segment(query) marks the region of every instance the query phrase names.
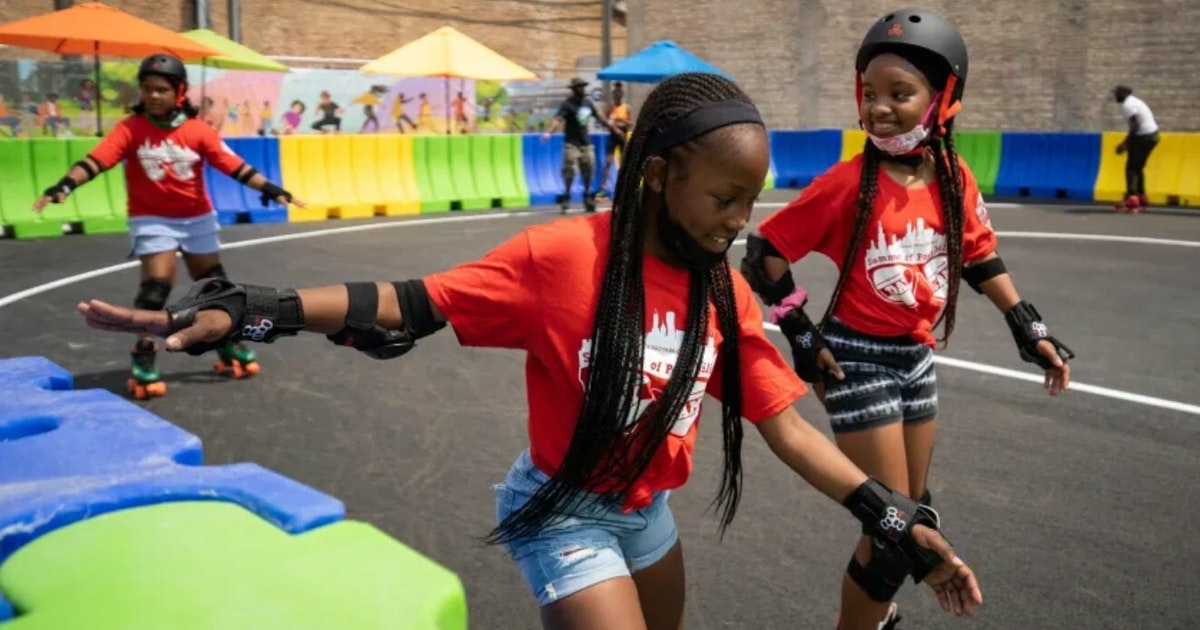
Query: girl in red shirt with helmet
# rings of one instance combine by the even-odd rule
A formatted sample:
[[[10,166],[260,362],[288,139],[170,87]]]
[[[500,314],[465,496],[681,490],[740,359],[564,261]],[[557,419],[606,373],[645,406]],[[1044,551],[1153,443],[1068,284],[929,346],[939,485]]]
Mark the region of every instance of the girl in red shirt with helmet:
[[[701,407],[707,393],[719,401],[725,448],[724,476],[717,497],[723,529],[733,518],[740,494],[743,417],[756,427],[775,454],[820,491],[841,502],[890,548],[912,561],[911,573],[940,592],[944,609],[963,613],[982,600],[973,575],[935,530],[935,515],[861,473],[833,444],[799,416],[791,404],[807,390],[765,335],[759,307],[744,279],[730,268],[725,253],[748,221],[770,165],[766,131],[756,107],[731,81],[711,74],[681,74],[661,82],[646,100],[620,172],[613,211],[528,227],[480,259],[428,277],[392,283],[354,283],[295,291],[238,285],[219,279],[199,284],[167,313],[129,310],[92,300],[78,307],[93,328],[168,335],[167,349],[197,351],[243,337],[267,342],[303,330],[326,333],[334,343],[350,346],[381,359],[409,352],[416,341],[450,323],[462,345],[511,348],[525,352],[530,448],[521,453],[496,491],[496,527],[489,539],[506,545],[540,607],[542,626],[551,629],[601,628],[675,630],[682,626],[685,588],[683,554],[667,496],[689,478]]]
[[[49,202],[60,203],[74,190],[124,160],[132,252],[141,261],[141,280],[135,303],[139,308],[159,310],[165,306],[176,276],[176,251],[181,252],[192,280],[226,276],[219,258],[218,222],[204,184],[204,162],[251,188],[261,191],[264,205],[271,199],[282,204],[304,205],[232,152],[215,131],[197,118],[198,110],[187,100],[187,72],[182,60],[168,54],[156,54],[142,60],[137,76],[142,97],[131,115],[117,124],[86,157],[75,164],[61,180],[49,188],[35,201],[34,211],[41,211]],[[156,365],[156,346],[151,336],[140,336],[132,352],[132,376],[128,384],[130,392],[138,399],[167,393]],[[254,352],[239,343],[230,343],[218,349],[217,371],[239,378],[260,371]]]
[[[960,279],[988,297],[1004,314],[1023,358],[1045,368],[1045,385],[1052,396],[1068,387],[1070,350],[1050,336],[1035,307],[1021,300],[999,256],[984,201],[967,164],[958,157],[951,133],[967,77],[968,57],[964,41],[954,26],[927,10],[904,10],[887,14],[870,28],[856,56],[856,88],[860,121],[869,138],[861,155],[836,165],[813,181],[795,201],[761,223],[758,235],[750,235],[742,269],[791,343],[796,371],[819,390],[839,447],[862,469],[928,506],[932,502],[926,483],[934,441],[937,395],[932,349],[937,344],[932,329],[944,322],[943,341],[953,332]],[[899,618],[893,598],[908,573],[909,562],[870,535],[863,535],[851,557],[843,583],[840,626],[845,630],[892,629]],[[820,325],[813,323],[803,309],[807,294],[794,283],[788,266],[816,250],[839,264],[840,276]]]

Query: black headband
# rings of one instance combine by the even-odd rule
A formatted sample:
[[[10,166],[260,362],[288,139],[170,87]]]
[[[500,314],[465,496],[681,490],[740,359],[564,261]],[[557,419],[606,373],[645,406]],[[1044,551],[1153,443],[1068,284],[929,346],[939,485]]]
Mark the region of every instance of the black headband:
[[[755,105],[742,100],[724,100],[704,105],[680,118],[654,129],[646,145],[647,154],[654,155],[719,128],[738,123],[764,123]]]

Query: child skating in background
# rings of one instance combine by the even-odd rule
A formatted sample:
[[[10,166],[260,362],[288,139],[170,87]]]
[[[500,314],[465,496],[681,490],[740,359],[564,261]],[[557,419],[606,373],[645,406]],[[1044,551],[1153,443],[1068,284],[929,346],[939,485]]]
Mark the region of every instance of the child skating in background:
[[[205,162],[247,186],[263,192],[264,205],[268,200],[304,206],[286,191],[271,182],[229,149],[214,130],[196,117],[199,112],[187,98],[187,72],[181,59],[160,53],[142,60],[138,74],[141,96],[131,115],[117,124],[85,158],[74,164],[66,175],[37,198],[33,209],[40,212],[49,203],[61,203],[77,188],[124,161],[132,254],[141,260],[141,278],[134,304],[140,309],[161,310],[165,305],[176,278],[176,252],[181,253],[191,279],[226,278],[219,256],[218,221],[204,185],[203,168]],[[166,386],[156,365],[156,345],[152,336],[141,335],[132,352],[132,376],[127,386],[137,399],[166,394]],[[260,371],[254,352],[235,341],[219,347],[217,369],[239,378]]]

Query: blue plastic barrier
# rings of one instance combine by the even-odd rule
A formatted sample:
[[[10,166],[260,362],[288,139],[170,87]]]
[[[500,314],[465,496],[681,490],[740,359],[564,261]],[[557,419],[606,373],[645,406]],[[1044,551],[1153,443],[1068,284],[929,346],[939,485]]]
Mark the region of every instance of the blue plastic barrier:
[[[554,193],[544,188],[541,177],[537,158],[538,154],[536,145],[540,140],[536,134],[523,134],[521,139],[522,145],[522,160],[526,187],[530,194],[530,204],[535,206],[552,204],[554,200]]]
[[[268,179],[278,185],[282,185],[280,162],[279,142],[276,137],[269,138],[249,138],[233,139],[238,141],[234,150]],[[287,208],[273,201],[266,207],[262,205],[260,192],[245,186],[240,186],[244,207],[248,210],[250,223],[267,223],[286,222],[288,218]]]
[[[218,215],[219,224],[227,225],[243,222],[286,222],[287,210],[275,203],[266,208],[262,205],[259,192],[243,185],[206,164],[204,172],[206,186]],[[224,139],[229,148],[266,177],[277,184],[281,182],[278,161],[278,141],[274,138],[245,137]],[[274,145],[274,164],[271,163],[269,145]]]
[[[550,205],[563,190],[562,171],[562,163],[565,149],[563,136],[559,132],[543,143],[540,134],[525,134],[523,140],[523,158],[525,169],[526,182],[531,194],[531,205]],[[593,191],[599,190],[608,137],[604,134],[590,134],[596,156],[596,168],[592,178]],[[573,201],[581,201],[583,193],[582,179],[578,173],[574,178],[571,192]],[[610,181],[615,185],[615,171],[610,177]]]
[[[995,185],[995,195],[1002,196],[1091,200],[1100,163],[1101,135],[1097,133],[1075,133],[1071,132],[1053,133],[1004,132],[1001,137],[1001,162]]]
[[[104,513],[143,505],[184,500],[217,500],[233,502],[290,532],[303,532],[344,518],[344,506],[340,501],[253,464],[203,467],[201,440],[123,398],[104,390],[50,391],[44,387],[63,387],[63,373],[34,359],[0,360],[0,563],[23,545],[50,531]],[[27,375],[20,372],[22,367],[36,368]]]
[[[821,174],[839,161],[841,155],[842,129],[820,129],[818,130],[778,130],[769,132],[771,155],[775,170],[775,188],[802,188],[808,185],[814,177]]]

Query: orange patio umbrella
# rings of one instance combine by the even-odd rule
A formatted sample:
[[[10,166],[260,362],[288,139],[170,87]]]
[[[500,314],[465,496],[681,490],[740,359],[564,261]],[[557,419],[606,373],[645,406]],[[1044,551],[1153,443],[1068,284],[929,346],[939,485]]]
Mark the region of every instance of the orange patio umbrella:
[[[142,57],[157,53],[168,53],[187,61],[220,55],[218,51],[177,33],[98,2],[87,2],[65,9],[0,25],[0,44],[43,50],[65,55],[90,55],[94,57],[97,91],[100,86],[99,56]],[[97,133],[100,133],[100,98],[97,102]]]

